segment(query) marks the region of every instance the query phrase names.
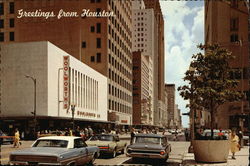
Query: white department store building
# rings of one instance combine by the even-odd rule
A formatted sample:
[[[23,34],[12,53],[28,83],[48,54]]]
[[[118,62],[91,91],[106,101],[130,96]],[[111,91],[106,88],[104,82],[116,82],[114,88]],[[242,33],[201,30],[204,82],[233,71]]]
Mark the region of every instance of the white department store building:
[[[0,111],[1,119],[6,122],[10,128],[14,126],[28,128],[32,126],[32,121],[34,108],[34,81],[30,78],[26,78],[25,74],[36,79],[36,113],[40,128],[52,127],[58,127],[58,125],[62,127],[70,121],[72,117],[71,105],[75,105],[74,117],[76,121],[97,122],[107,122],[107,78],[98,72],[78,60],[46,40],[40,42],[30,42],[7,44],[0,45],[0,57],[1,62],[0,66],[1,70],[0,81]]]

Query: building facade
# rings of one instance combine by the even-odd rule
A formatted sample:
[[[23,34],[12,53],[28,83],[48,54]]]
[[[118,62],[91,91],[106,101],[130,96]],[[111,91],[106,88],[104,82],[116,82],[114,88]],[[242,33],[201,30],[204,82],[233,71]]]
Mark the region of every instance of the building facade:
[[[131,1],[104,0],[65,1],[57,0],[43,1],[9,0],[7,1],[0,1],[0,23],[2,22],[4,26],[0,30],[0,42],[5,43],[35,41],[49,41],[81,61],[104,75],[108,78],[108,86],[107,84],[108,94],[107,98],[108,104],[107,110],[108,112],[108,120],[119,125],[132,125],[132,40],[132,34],[131,29],[132,25],[132,5]],[[27,12],[40,13],[53,11],[55,15],[61,13],[61,17],[24,17],[18,18],[20,12]],[[113,15],[106,17],[91,16],[85,13],[96,12],[98,13],[107,12],[113,13]],[[71,11],[77,12],[79,16],[75,17]],[[72,17],[63,17],[67,15],[72,15]]]
[[[235,69],[240,69],[240,72],[233,72],[232,75],[234,78],[238,79],[239,83],[237,89],[244,94],[244,99],[238,102],[230,102],[226,103],[219,107],[219,108],[215,122],[217,128],[227,129],[230,128],[237,128],[241,130],[245,130],[249,126],[249,122],[247,116],[250,112],[249,105],[248,101],[250,96],[249,91],[249,76],[248,72],[249,66],[249,33],[248,26],[249,12],[247,8],[247,1],[205,1],[205,43],[208,44],[218,43],[229,50],[236,58],[230,62],[230,66]]]
[[[75,58],[49,42],[29,42],[17,43],[1,44],[0,54],[1,56],[1,86],[1,101],[0,99],[1,119],[5,125],[18,127],[20,131],[29,130],[34,124],[32,123],[35,111],[38,123],[37,126],[38,130],[59,129],[64,129],[64,127],[71,127],[71,121],[73,115],[77,125],[83,126],[83,121],[90,121],[102,124],[107,122],[107,78],[103,75]],[[35,86],[31,78],[36,80]],[[73,105],[75,109],[73,113],[72,110]],[[33,95],[36,89],[36,96]]]
[[[151,100],[150,92],[149,87],[149,56],[144,56],[141,52],[137,51],[139,52],[133,52],[133,125],[153,125],[153,114]]]
[[[168,126],[169,128],[173,128],[175,127],[174,124],[174,120],[175,104],[175,84],[165,84],[165,86],[168,96],[168,102],[167,106],[168,116]]]
[[[145,9],[145,5],[143,0],[134,0],[133,2],[132,0],[133,6],[132,14],[133,20],[132,18],[133,29],[132,42],[133,40],[132,50],[135,51],[142,51],[145,56],[149,56],[149,72],[150,78],[149,83],[151,102],[152,103],[153,117],[154,125],[160,126],[161,122],[160,117],[162,113],[160,112],[164,106],[163,106],[162,102],[159,102],[158,95],[158,88],[159,84],[158,73],[158,65],[159,67],[158,60],[158,25],[155,17],[155,13],[154,9]]]

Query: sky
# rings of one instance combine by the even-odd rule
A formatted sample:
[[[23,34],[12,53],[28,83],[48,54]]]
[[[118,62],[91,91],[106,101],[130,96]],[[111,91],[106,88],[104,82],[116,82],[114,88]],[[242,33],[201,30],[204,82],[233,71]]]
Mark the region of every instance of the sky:
[[[198,53],[197,45],[204,42],[204,1],[176,1],[160,0],[161,7],[164,19],[164,26],[165,48],[165,82],[170,83],[174,83],[176,87],[176,95],[175,102],[181,110],[181,113],[189,112],[189,109],[185,107],[188,101],[184,101],[177,90],[177,86],[178,87],[187,83],[183,82],[184,74],[187,70],[189,66],[191,59],[192,55]],[[182,123],[184,127],[188,127],[189,124],[189,120],[188,116],[182,116]]]

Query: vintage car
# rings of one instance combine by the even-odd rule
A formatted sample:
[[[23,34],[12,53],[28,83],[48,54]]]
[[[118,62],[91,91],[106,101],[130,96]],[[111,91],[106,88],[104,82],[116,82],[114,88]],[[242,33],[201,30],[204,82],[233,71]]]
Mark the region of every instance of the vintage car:
[[[168,142],[166,135],[152,134],[136,134],[133,140],[132,139],[132,144],[127,146],[126,153],[127,156],[134,158],[149,158],[160,159],[164,161],[166,161],[168,158],[171,151],[171,146]]]
[[[15,151],[10,154],[9,161],[11,165],[81,165],[89,163],[93,163],[95,159],[99,157],[99,147],[93,147],[89,146],[85,143],[81,137],[65,136],[50,136],[48,137],[43,137],[38,139],[33,143],[31,148]]]
[[[5,144],[3,143],[8,143],[13,144],[14,138],[14,136],[7,136],[7,134],[0,130],[0,145]]]
[[[100,150],[100,153],[110,154],[112,158],[113,157],[116,157],[117,152],[125,153],[124,152],[124,150],[126,146],[126,142],[122,141],[120,141],[119,136],[115,134],[98,134],[91,137],[90,138],[90,139],[86,141],[87,145],[92,146],[98,146]]]

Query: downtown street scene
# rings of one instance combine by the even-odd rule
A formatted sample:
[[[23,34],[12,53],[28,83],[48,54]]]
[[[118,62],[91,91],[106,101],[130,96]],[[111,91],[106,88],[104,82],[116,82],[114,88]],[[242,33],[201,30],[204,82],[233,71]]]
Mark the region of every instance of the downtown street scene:
[[[222,166],[249,166],[250,104],[250,17],[249,0],[202,0],[198,1],[152,0],[0,0],[0,165],[138,165],[199,166],[215,165]]]

